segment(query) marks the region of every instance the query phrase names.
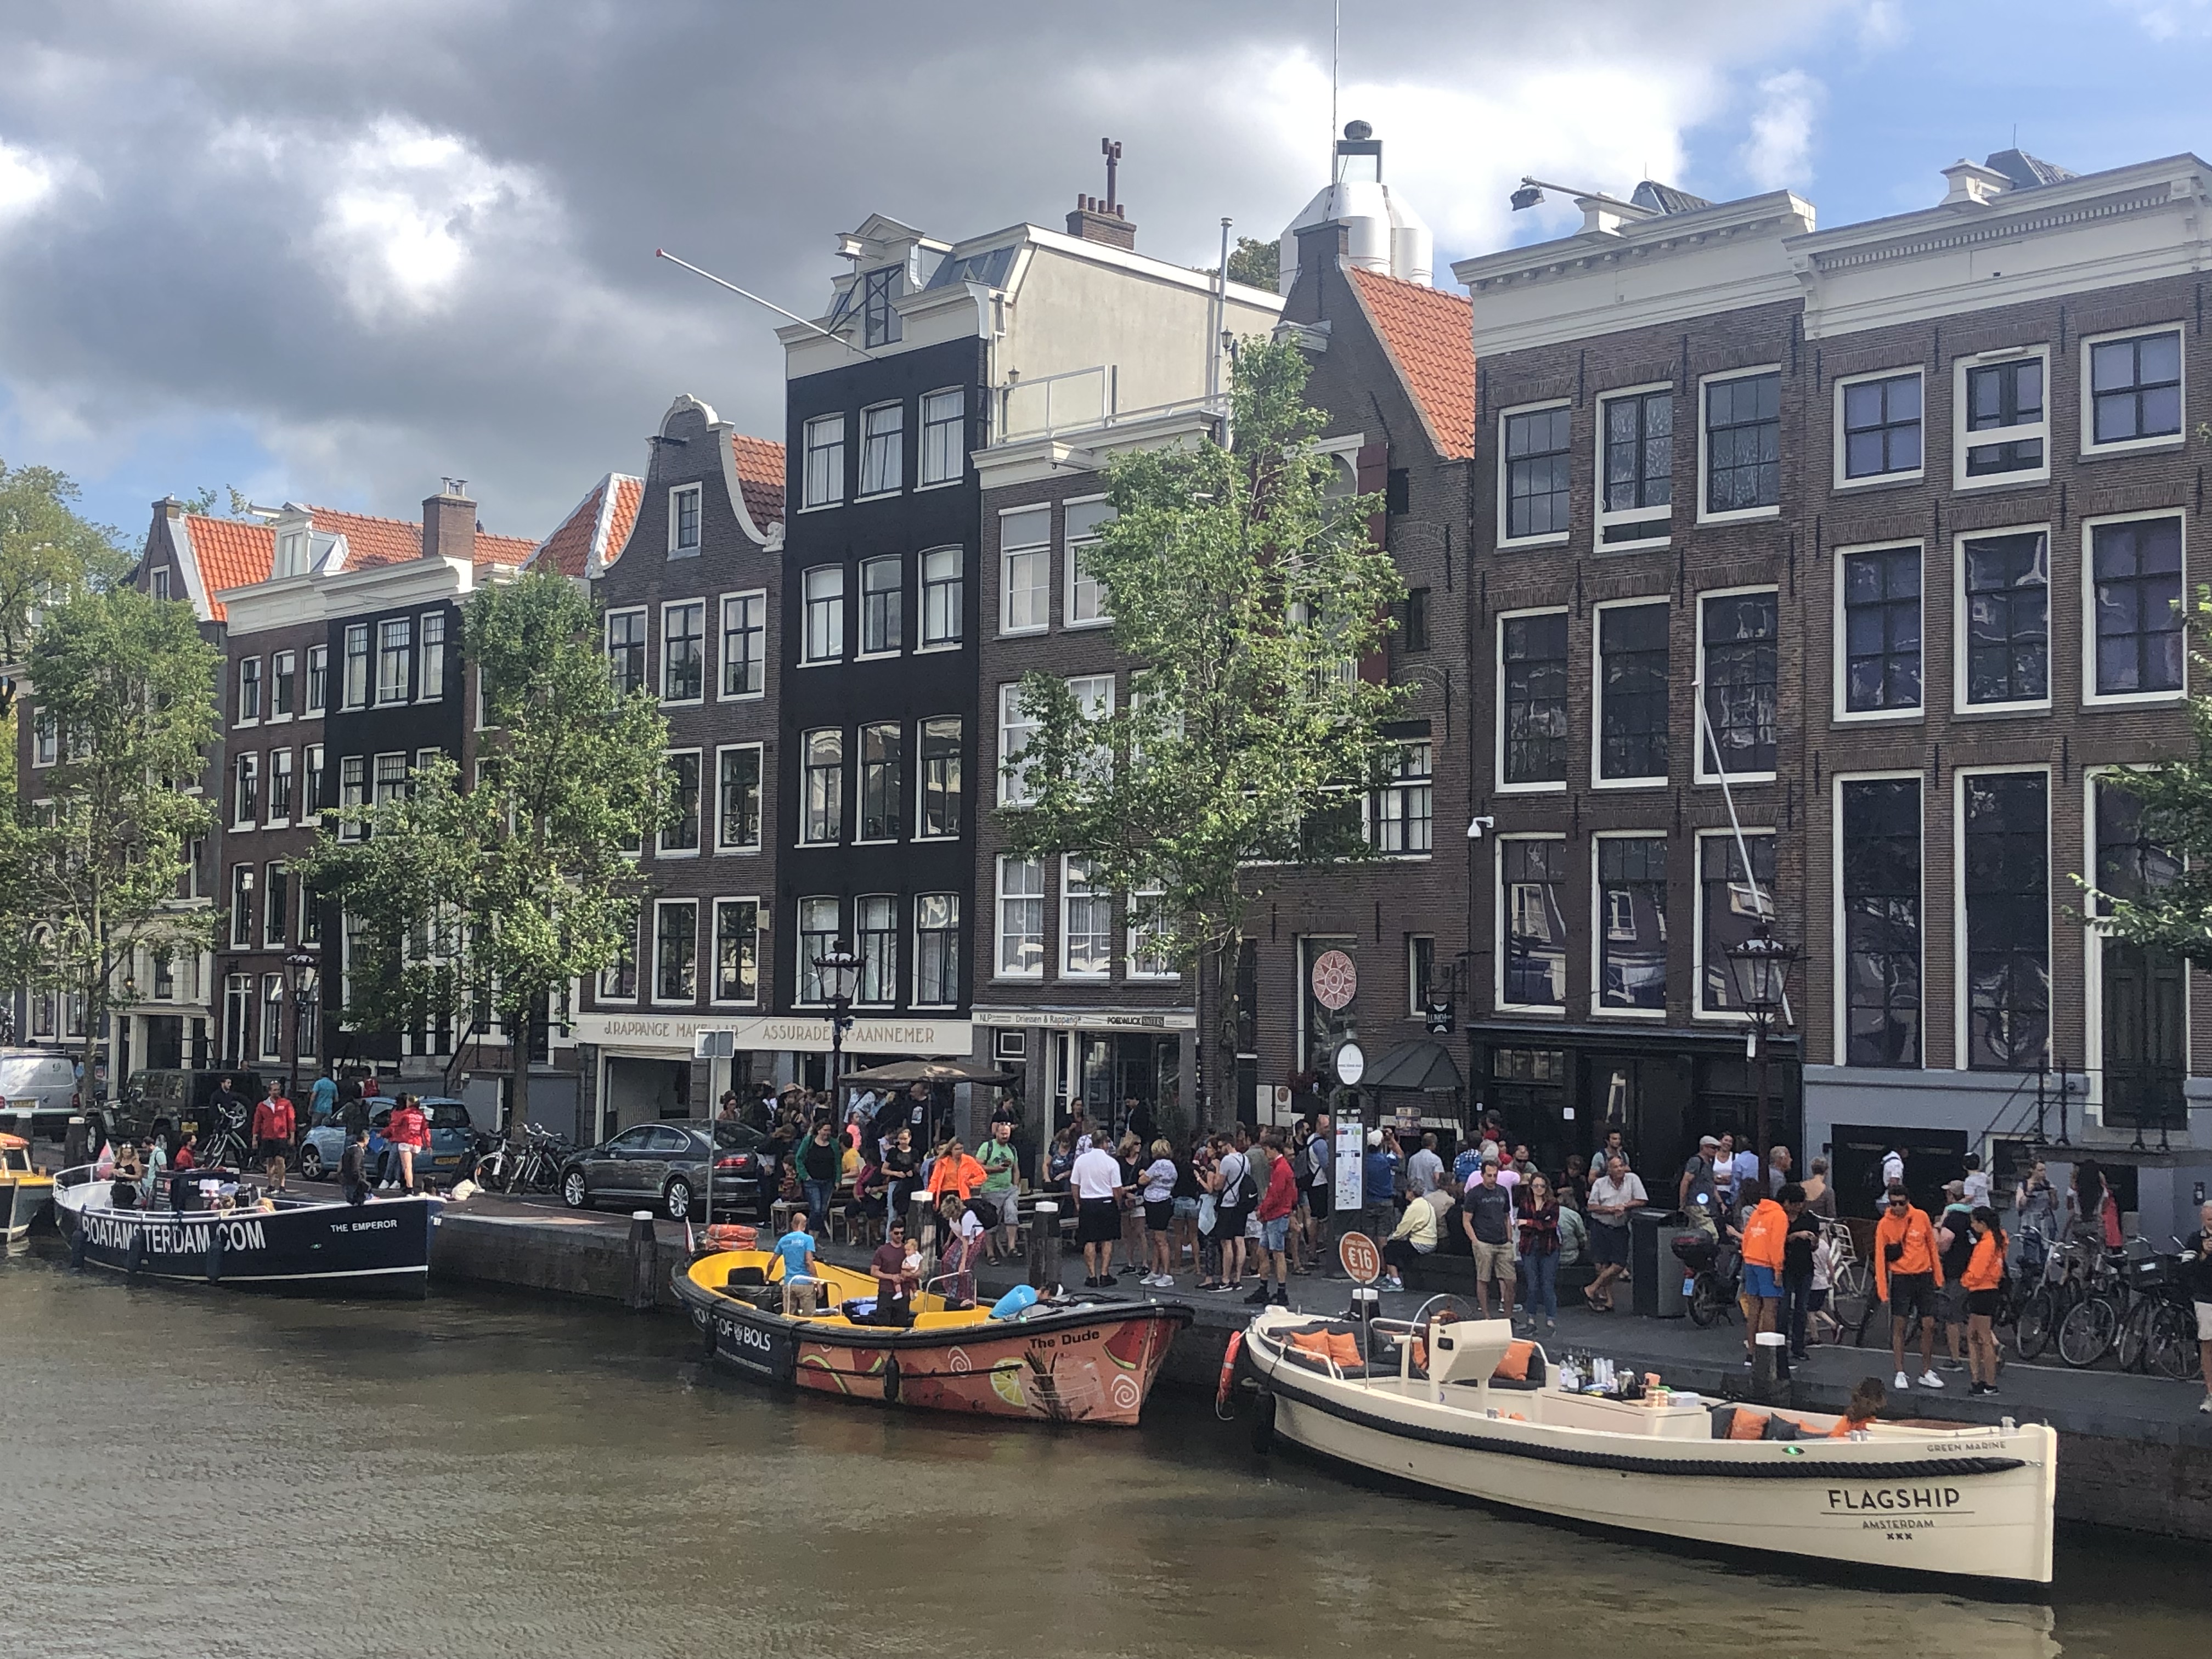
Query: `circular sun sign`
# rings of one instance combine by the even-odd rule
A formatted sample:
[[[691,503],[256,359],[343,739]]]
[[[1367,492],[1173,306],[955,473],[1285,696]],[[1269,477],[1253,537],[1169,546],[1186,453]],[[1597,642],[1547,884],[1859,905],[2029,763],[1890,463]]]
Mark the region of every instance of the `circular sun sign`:
[[[1355,963],[1344,951],[1331,949],[1316,958],[1310,972],[1311,988],[1316,1000],[1323,1007],[1333,1011],[1343,1008],[1352,1001],[1357,991],[1358,979]]]
[[[1380,1253],[1373,1241],[1361,1232],[1347,1232],[1340,1242],[1340,1261],[1346,1272],[1355,1282],[1364,1285],[1371,1283],[1380,1277],[1382,1266]]]
[[[1334,1055],[1334,1067],[1340,1083],[1347,1088],[1357,1085],[1364,1076],[1364,1050],[1355,1042],[1348,1041],[1340,1046]]]

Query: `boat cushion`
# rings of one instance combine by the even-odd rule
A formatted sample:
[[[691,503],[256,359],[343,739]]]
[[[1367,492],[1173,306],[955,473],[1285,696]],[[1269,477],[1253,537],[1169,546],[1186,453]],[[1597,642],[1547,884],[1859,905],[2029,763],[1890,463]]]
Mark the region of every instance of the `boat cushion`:
[[[1739,1406],[1734,1413],[1726,1437],[1733,1441],[1757,1441],[1766,1437],[1765,1432],[1770,1419],[1770,1413],[1755,1411]]]
[[[1492,1380],[1517,1382],[1540,1381],[1542,1377],[1541,1361],[1536,1358],[1535,1344],[1530,1340],[1516,1339],[1510,1343],[1505,1353],[1493,1371]],[[1534,1380],[1530,1376],[1532,1363],[1537,1367]]]
[[[1801,1424],[1780,1413],[1770,1413],[1764,1432],[1764,1439],[1774,1442],[1791,1442],[1804,1437]]]
[[[1291,1332],[1288,1340],[1292,1348],[1316,1358],[1333,1361],[1340,1368],[1358,1366],[1363,1362],[1356,1338],[1351,1333],[1323,1330]]]
[[[757,1288],[768,1283],[763,1268],[755,1266],[740,1266],[729,1270],[726,1280],[726,1286],[735,1288]]]

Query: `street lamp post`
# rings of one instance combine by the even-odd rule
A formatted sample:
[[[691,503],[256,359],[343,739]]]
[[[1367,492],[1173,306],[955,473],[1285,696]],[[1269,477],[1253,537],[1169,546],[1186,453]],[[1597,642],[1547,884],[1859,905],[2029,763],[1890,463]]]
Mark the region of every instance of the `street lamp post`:
[[[832,1042],[829,1084],[833,1111],[838,1110],[843,1032],[852,1024],[850,1012],[856,989],[860,961],[839,941],[829,952],[814,959],[823,994],[831,1009]]]
[[[1769,1170],[1769,1054],[1772,1033],[1785,1009],[1787,976],[1799,953],[1796,948],[1774,938],[1768,922],[1762,916],[1752,938],[1726,948],[1744,1010],[1752,1020],[1756,1060],[1756,1100],[1754,1129],[1754,1151],[1758,1164],[1756,1187],[1759,1195],[1766,1198]]]
[[[294,951],[287,953],[283,958],[288,977],[287,995],[290,1015],[287,1060],[288,1067],[287,1098],[296,1102],[298,1096],[297,1075],[300,1054],[300,1012],[299,990],[301,972],[319,965],[320,958],[315,954],[303,951]]]

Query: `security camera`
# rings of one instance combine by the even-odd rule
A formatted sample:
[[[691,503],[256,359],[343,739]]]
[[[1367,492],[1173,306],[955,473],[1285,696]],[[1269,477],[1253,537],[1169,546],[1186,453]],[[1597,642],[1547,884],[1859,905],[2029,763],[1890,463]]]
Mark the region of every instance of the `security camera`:
[[[1469,840],[1480,840],[1486,831],[1494,829],[1496,821],[1494,816],[1482,815],[1473,817],[1466,835]]]

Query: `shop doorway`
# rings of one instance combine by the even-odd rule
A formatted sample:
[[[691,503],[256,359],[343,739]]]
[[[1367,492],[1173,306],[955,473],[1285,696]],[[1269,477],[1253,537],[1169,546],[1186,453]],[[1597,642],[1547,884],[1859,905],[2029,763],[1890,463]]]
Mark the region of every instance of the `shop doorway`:
[[[610,1054],[606,1059],[601,1118],[601,1139],[608,1138],[635,1124],[668,1119],[684,1119],[692,1115],[690,1093],[691,1063],[687,1060],[672,1060]]]

